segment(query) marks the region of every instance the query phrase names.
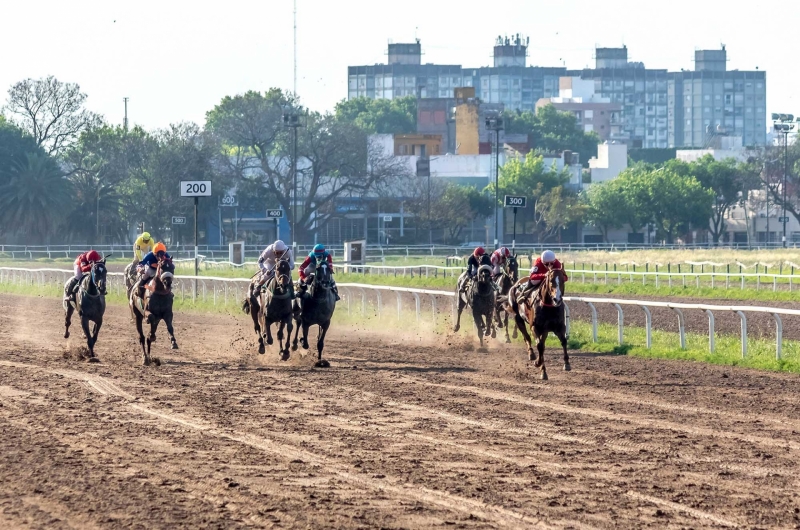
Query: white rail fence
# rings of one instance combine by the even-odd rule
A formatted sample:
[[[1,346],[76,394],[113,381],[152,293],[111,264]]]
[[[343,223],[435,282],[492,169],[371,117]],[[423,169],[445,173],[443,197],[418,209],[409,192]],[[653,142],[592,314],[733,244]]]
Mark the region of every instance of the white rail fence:
[[[655,307],[672,309],[678,319],[679,342],[681,349],[686,349],[686,337],[685,310],[699,310],[704,312],[708,319],[708,351],[714,354],[716,333],[714,312],[734,312],[740,318],[741,356],[746,358],[748,349],[746,313],[762,313],[772,315],[776,326],[776,359],[781,359],[783,338],[783,324],[781,316],[800,316],[800,310],[769,307],[678,303],[656,301],[585,297],[581,296],[564,296],[565,302],[587,304],[591,312],[592,342],[598,342],[598,317],[595,304],[610,304],[617,310],[618,344],[624,344],[624,306],[640,307],[645,313],[646,348],[652,348],[652,316],[650,308]],[[404,304],[402,295],[413,296],[416,321],[423,319],[422,297],[428,297],[430,301],[432,324],[437,325],[440,310],[447,308],[455,312],[455,292],[355,283],[339,283],[339,287],[349,314],[354,314],[353,302],[360,296],[361,301],[360,314],[366,318],[369,305],[367,291],[371,291],[375,299],[374,306],[378,320],[384,317],[385,307],[383,296],[394,292],[396,300],[396,318],[401,320]],[[180,286],[180,297],[184,298],[184,280],[191,285],[202,285],[202,293],[193,291],[192,295],[204,300],[212,300],[214,305],[240,301],[244,295],[249,280],[244,278],[219,278],[215,277],[175,276]],[[46,286],[55,284],[60,287],[72,275],[72,271],[60,269],[34,269],[7,267],[0,267],[0,283]],[[109,276],[116,280],[109,283],[118,295],[122,292],[122,273],[109,272]],[[571,322],[569,305],[565,303],[568,334]],[[443,297],[450,303],[437,303],[438,297]],[[207,285],[211,285],[211,294],[208,293]]]
[[[692,285],[697,288],[704,286],[729,289],[734,288],[745,289],[749,287],[759,290],[763,287],[770,288],[774,291],[778,291],[780,286],[793,292],[795,280],[800,280],[800,275],[773,273],[682,272],[629,271],[565,269],[572,280],[584,283],[603,284],[607,285],[613,283],[620,285],[624,282],[630,283],[639,282],[643,285],[651,284],[658,288],[664,286],[672,287],[677,286],[687,287]]]

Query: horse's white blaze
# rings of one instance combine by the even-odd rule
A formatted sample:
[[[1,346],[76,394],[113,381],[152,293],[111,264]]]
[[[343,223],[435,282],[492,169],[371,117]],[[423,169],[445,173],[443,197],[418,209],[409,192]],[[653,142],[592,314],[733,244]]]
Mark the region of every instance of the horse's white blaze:
[[[162,280],[165,279],[172,278],[174,277],[173,273],[169,272],[162,272],[161,276]]]
[[[555,297],[556,301],[560,301],[561,299],[562,294],[561,293],[560,280],[557,276],[555,279],[556,287],[556,292]]]

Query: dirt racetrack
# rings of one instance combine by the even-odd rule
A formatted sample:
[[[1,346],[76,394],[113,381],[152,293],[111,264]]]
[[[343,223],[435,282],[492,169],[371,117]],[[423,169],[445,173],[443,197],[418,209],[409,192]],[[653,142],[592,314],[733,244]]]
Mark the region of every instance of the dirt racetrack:
[[[140,366],[132,325],[124,308],[111,305],[96,350],[103,363],[89,364],[77,358],[81,334],[76,330],[69,344],[63,339],[62,314],[57,299],[0,296],[0,528],[723,528],[800,528],[800,377],[697,364],[610,356],[574,355],[570,374],[561,371],[557,356],[549,352],[550,382],[539,382],[519,345],[477,353],[471,345],[450,337],[392,336],[391,331],[335,330],[328,344],[330,370],[313,369],[311,355],[281,363],[273,345],[264,356],[256,355],[246,315],[177,315],[176,334],[181,350],[170,351],[164,334],[153,347],[164,363],[160,368]]]

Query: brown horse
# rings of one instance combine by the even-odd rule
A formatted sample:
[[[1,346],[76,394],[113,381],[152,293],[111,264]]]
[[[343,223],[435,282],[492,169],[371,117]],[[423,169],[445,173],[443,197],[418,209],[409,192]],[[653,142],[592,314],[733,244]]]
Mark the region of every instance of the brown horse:
[[[252,289],[243,302],[243,311],[251,315],[258,338],[260,355],[265,352],[265,335],[268,346],[273,344],[271,329],[272,324],[278,324],[277,336],[282,360],[287,361],[290,356],[289,342],[293,326],[293,311],[292,302],[294,298],[294,290],[291,278],[291,269],[287,260],[279,260],[275,269],[275,276],[266,284],[264,289]],[[288,329],[284,346],[284,328]]]
[[[139,296],[140,287],[138,283],[132,287],[129,293],[129,303],[132,314],[135,320],[143,356],[143,363],[146,367],[152,363],[160,367],[160,359],[150,356],[151,345],[156,339],[156,331],[161,320],[165,322],[173,349],[178,349],[172,324],[173,318],[173,295],[171,290],[174,273],[174,265],[171,261],[160,260],[157,266],[154,277],[144,285],[144,296]],[[143,326],[144,319],[150,324],[150,332],[145,342]]]
[[[517,303],[515,289],[505,305],[514,315],[516,324],[523,336],[529,353],[529,357],[541,371],[541,379],[548,380],[544,358],[545,342],[549,332],[553,332],[560,341],[563,350],[564,368],[565,372],[571,370],[567,348],[566,321],[563,299],[565,281],[566,277],[562,269],[548,270],[548,272],[536,291],[533,292],[520,303]],[[529,333],[526,324],[532,329],[536,342],[538,356],[534,354]]]

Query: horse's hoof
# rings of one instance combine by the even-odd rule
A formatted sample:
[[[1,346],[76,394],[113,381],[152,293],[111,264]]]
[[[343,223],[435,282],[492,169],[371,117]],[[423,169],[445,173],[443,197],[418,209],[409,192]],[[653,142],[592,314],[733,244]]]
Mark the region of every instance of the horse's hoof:
[[[533,351],[529,351],[529,359],[530,361],[534,361],[536,360],[536,356],[534,352]]]
[[[460,325],[456,325],[455,327],[454,325],[453,332],[458,332],[460,329]]]
[[[491,334],[491,338],[495,339],[496,337],[496,330],[492,329]]]
[[[272,345],[273,343],[274,342],[272,337],[268,337],[270,338],[267,338],[267,343],[268,345]]]
[[[506,345],[507,344],[511,343],[511,341],[507,336],[505,343],[506,341]]]
[[[517,332],[515,331],[517,330],[515,330],[512,335],[512,338],[516,339],[518,336]]]
[[[265,348],[263,344],[259,344],[258,353],[260,354],[264,354],[265,352]]]
[[[306,343],[305,341],[301,343],[302,348],[306,350],[310,349],[309,348],[309,345],[307,341]]]
[[[160,367],[162,363],[161,362],[160,358],[156,357],[154,357],[153,359],[152,357],[152,362],[155,366]]]
[[[172,344],[171,349],[175,350],[179,349],[178,346],[177,342],[174,342],[173,340]]]
[[[571,366],[569,362],[568,362],[564,364],[564,371],[571,371]]]
[[[287,350],[285,351],[284,351],[281,357],[281,360],[284,361],[288,361],[290,357],[290,354],[288,350]]]
[[[497,322],[497,327],[501,329],[503,328],[503,324],[504,323],[500,322],[498,324]]]
[[[95,356],[91,356],[93,357],[90,357],[86,360],[90,363],[98,363],[101,361]]]
[[[330,363],[326,360],[325,359],[321,359],[315,363],[315,367],[322,368],[328,368],[330,367]]]
[[[534,366],[538,368],[542,367],[544,363],[542,358],[541,357],[537,359],[534,362]]]
[[[546,371],[542,371],[541,376],[541,380],[548,380],[548,376]]]
[[[64,337],[66,339],[68,339],[70,337],[70,333],[69,332],[65,332]]]
[[[298,349],[298,344],[296,343],[295,342],[292,346],[292,351],[297,351]]]

